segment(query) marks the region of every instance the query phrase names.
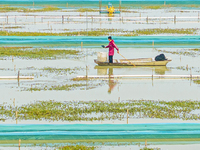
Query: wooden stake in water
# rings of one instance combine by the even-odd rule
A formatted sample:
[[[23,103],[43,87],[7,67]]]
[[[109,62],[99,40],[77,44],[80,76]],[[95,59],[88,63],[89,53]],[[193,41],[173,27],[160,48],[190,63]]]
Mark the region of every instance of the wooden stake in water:
[[[128,116],[129,112],[127,108],[127,125],[128,123]]]
[[[19,82],[20,71],[18,71],[18,80]]]
[[[15,108],[15,97],[13,100],[13,105]]]
[[[176,24],[176,15],[174,15],[174,24]]]
[[[146,19],[147,25],[148,23],[148,15]]]
[[[68,8],[68,3],[66,3],[66,7]]]
[[[88,78],[88,66],[86,64],[86,81]]]
[[[20,138],[19,141],[19,150],[20,150],[21,140]]]
[[[119,11],[121,11],[121,0],[120,0],[119,5]]]
[[[12,62],[14,62],[14,56],[12,54]]]
[[[36,22],[36,16],[34,16],[34,25]]]
[[[62,15],[62,24],[64,24],[64,15]]]
[[[154,41],[152,41],[152,46],[154,49]]]
[[[81,42],[81,51],[83,47],[83,42]]]
[[[145,147],[147,147],[147,139],[145,139]]]
[[[166,5],[166,1],[164,1],[164,7]]]
[[[17,124],[18,112],[16,110],[16,124]]]

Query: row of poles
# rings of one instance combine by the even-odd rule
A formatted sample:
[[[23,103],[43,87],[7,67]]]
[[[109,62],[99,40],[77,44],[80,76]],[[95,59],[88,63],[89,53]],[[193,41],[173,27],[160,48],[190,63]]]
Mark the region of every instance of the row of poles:
[[[61,24],[64,24],[65,22],[69,23],[71,18],[72,19],[85,19],[86,22],[90,21],[87,19],[91,19],[91,22],[94,22],[94,19],[99,19],[101,21],[103,19],[107,19],[111,18],[114,19],[118,18],[120,22],[124,23],[125,22],[138,22],[138,21],[134,19],[139,19],[139,22],[146,22],[147,24],[151,22],[149,21],[155,21],[153,22],[157,21],[153,19],[159,19],[158,21],[161,23],[162,21],[161,19],[173,19],[173,23],[176,24],[178,19],[191,19],[196,17],[178,17],[175,15],[172,17],[148,17],[150,16],[144,17],[122,17],[124,16],[118,17],[107,17],[89,16],[87,15],[87,11],[85,17],[77,16],[69,16],[63,15],[55,17],[54,18],[61,18]],[[38,16],[34,15],[36,16],[29,16],[29,17],[33,17],[34,19],[33,23],[35,24],[38,23],[47,23],[49,24],[51,22],[58,23],[58,21],[54,22],[55,21],[50,21],[44,22],[44,19],[54,19],[52,18],[54,17],[49,18],[49,16]],[[17,19],[19,17],[21,16],[15,16],[6,16],[5,19],[6,19],[5,22],[2,22],[3,26],[5,24],[9,24],[9,22],[9,18],[13,18],[14,17],[14,25],[15,24],[20,24],[19,20],[18,22]],[[198,11],[198,16],[197,18],[199,23],[200,19],[200,15]],[[41,21],[36,21],[36,17],[39,18],[41,18]],[[145,19],[147,21],[142,21],[141,19]],[[188,20],[186,20],[186,22],[191,22]],[[28,16],[22,16],[20,17],[26,17]],[[67,17],[67,21],[65,20]],[[13,23],[13,22],[10,22],[11,23]],[[21,22],[24,23],[26,22]],[[79,21],[81,20],[77,20]],[[192,22],[194,22],[193,20]]]

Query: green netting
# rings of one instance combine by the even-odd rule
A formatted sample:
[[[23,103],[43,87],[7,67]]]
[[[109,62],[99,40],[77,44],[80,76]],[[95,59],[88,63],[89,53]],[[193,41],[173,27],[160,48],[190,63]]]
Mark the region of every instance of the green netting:
[[[19,46],[55,46],[53,47],[60,46],[77,46],[75,47],[81,46],[81,42],[83,42],[83,46],[96,47],[100,47],[100,45],[109,43],[108,42],[106,37],[93,37],[87,36],[89,37],[81,36],[34,36],[0,36],[0,46],[14,46],[12,45]],[[183,47],[200,46],[200,36],[138,36],[136,37],[113,37],[114,41],[115,40],[116,44],[122,47],[124,46],[127,47],[131,46],[132,47],[136,46],[141,47],[152,47],[152,42],[154,42],[154,47],[176,47],[174,46]]]
[[[28,140],[70,140],[91,139],[177,139],[196,138],[200,138],[200,124],[113,124],[90,125],[86,124],[73,124],[69,125],[0,125],[0,140],[15,140],[19,139]]]

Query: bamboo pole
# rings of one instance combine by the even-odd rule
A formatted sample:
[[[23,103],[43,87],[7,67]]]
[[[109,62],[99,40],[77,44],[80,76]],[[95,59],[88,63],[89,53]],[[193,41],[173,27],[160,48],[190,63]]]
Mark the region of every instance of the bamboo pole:
[[[81,42],[81,51],[83,47],[83,42]]]
[[[147,139],[145,139],[145,147],[147,147]]]
[[[176,15],[174,15],[174,24],[176,24]]]
[[[16,125],[18,123],[17,120],[18,116],[18,112],[16,110]]]
[[[20,138],[19,140],[19,144],[18,147],[19,145],[19,150],[20,150],[21,140]]]
[[[15,108],[15,97],[13,100],[13,105]]]
[[[127,125],[128,123],[129,112],[127,108],[127,110]]]
[[[125,59],[128,61],[135,67],[135,64],[130,61],[123,56],[122,54],[118,53],[120,55]]]
[[[152,46],[154,49],[154,41],[152,41]]]
[[[62,24],[64,24],[64,15],[62,15]]]

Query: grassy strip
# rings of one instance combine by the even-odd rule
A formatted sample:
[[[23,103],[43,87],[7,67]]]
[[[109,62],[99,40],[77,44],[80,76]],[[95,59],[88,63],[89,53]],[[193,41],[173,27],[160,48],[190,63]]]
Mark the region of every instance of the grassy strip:
[[[80,145],[76,145],[74,146],[67,146],[59,147],[58,150],[93,150],[96,148],[93,146],[88,146]]]
[[[169,101],[171,102],[161,101],[132,100],[118,103],[109,101],[101,102],[103,101],[76,102],[72,101],[66,102],[44,101],[39,101],[29,104],[21,106],[16,108],[11,105],[6,106],[4,105],[0,105],[0,113],[1,119],[15,118],[15,111],[18,110],[18,120],[41,120],[56,121],[54,120],[61,121],[78,121],[85,120],[83,121],[104,120],[122,120],[126,116],[127,108],[129,111],[129,118],[148,118],[171,119],[196,120],[200,120],[200,114],[193,114],[192,111],[200,109],[200,101]]]
[[[47,59],[66,58],[68,54],[69,55],[78,55],[80,52],[76,50],[59,50],[45,49],[39,48],[41,49],[31,49],[27,47],[0,47],[0,57],[12,56],[17,57],[23,58],[40,59]]]
[[[175,7],[170,4],[168,5],[152,5],[146,6],[142,6],[143,9],[161,9],[166,8]]]
[[[141,150],[161,150],[161,148],[151,148],[144,147],[144,148],[139,149]]]
[[[176,7],[190,7],[193,8],[191,7],[195,8],[199,8],[200,6],[198,5],[173,5],[170,4],[166,5],[156,5],[142,6],[142,9],[162,9]]]
[[[15,32],[9,31],[11,32],[5,31],[0,31],[0,36],[104,36],[108,35],[123,36],[134,36],[145,35],[164,34],[195,34],[198,29],[193,28],[183,29],[163,29],[158,28],[154,29],[146,29],[130,31],[124,31],[120,29],[100,29],[88,31],[77,31],[69,32],[55,33],[37,32]]]
[[[74,11],[81,12],[99,12],[99,10],[98,9],[84,8],[80,8]]]
[[[0,8],[0,12],[40,12],[55,11],[61,10],[63,9],[51,6],[46,6],[45,8],[39,9],[32,9],[20,7],[13,7],[3,6],[1,7]]]
[[[49,144],[64,143],[70,143],[74,144],[83,142],[84,143],[93,143],[97,142],[97,143],[114,142],[131,142],[129,143],[136,142],[143,142],[146,140],[144,139],[81,139],[79,140],[23,140],[22,143],[25,144],[30,144],[28,143],[35,144],[44,144],[51,143]],[[187,139],[148,139],[148,142],[190,142],[196,142],[200,141],[200,138],[189,138]],[[18,144],[19,142],[19,140],[0,140],[0,144]]]

